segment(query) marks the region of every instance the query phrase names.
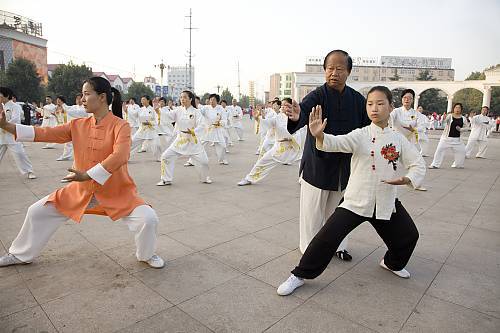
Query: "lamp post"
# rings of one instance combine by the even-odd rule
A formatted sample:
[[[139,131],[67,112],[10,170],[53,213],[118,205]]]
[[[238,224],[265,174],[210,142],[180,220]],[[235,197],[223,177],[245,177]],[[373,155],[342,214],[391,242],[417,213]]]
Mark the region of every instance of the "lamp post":
[[[159,68],[160,70],[160,82],[161,90],[160,94],[162,98],[163,96],[163,79],[164,69],[168,67],[164,64],[163,58],[160,64],[156,65],[154,65],[155,68]]]

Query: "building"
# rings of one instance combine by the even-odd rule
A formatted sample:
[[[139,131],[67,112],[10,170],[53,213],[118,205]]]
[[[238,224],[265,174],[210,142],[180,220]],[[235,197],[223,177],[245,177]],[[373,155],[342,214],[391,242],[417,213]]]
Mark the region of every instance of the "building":
[[[353,67],[347,82],[361,82],[416,81],[419,76],[424,72],[428,73],[433,78],[437,81],[454,81],[454,69],[451,68],[452,58],[414,57],[386,56],[379,57],[352,57],[353,61]],[[323,57],[306,57],[305,72],[275,73],[270,76],[270,98],[278,97],[281,99],[288,97],[298,100],[302,99],[306,95],[316,87],[324,83]]]
[[[184,90],[188,89],[194,92],[195,89],[194,84],[194,77],[195,71],[194,67],[191,67],[191,71],[189,71],[189,67],[187,66],[168,66],[167,77],[167,83],[169,94],[174,100],[178,100],[181,92]]]
[[[35,64],[37,72],[44,83],[48,83],[47,52],[47,40],[42,37],[42,24],[31,19],[12,13],[4,11],[0,11],[0,15],[3,19],[3,22],[0,26],[0,70],[5,71],[14,59],[23,58],[31,61]]]

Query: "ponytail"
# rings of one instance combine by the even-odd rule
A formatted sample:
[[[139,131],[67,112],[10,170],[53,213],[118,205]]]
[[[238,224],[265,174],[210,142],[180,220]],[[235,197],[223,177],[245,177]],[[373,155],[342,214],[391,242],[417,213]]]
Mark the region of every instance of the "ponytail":
[[[114,115],[120,118],[124,117],[123,116],[122,111],[122,104],[121,93],[116,88],[112,87],[111,86],[111,91],[113,96],[112,101],[111,108]]]

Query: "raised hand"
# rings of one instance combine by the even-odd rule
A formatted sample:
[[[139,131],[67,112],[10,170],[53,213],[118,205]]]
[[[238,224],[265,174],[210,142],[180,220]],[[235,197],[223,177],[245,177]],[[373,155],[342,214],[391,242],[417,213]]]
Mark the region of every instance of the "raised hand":
[[[294,121],[298,121],[300,117],[300,108],[299,104],[295,101],[292,102],[292,107],[285,110],[285,114],[287,115],[290,120]]]
[[[327,123],[327,119],[322,120],[322,109],[320,105],[316,105],[318,106],[314,107],[309,115],[309,130],[313,136],[317,138],[322,140],[323,136],[323,133]]]
[[[7,123],[6,115],[4,109],[3,110],[3,105],[4,104],[0,103],[0,128],[4,128],[4,127]]]

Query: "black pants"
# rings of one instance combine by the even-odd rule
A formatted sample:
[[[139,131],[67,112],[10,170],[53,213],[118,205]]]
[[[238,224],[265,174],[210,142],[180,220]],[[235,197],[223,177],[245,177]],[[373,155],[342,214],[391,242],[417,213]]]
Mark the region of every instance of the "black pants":
[[[373,217],[369,218],[358,215],[344,208],[338,207],[310,243],[302,257],[299,264],[291,273],[298,277],[309,279],[313,279],[320,275],[326,268],[334,255],[336,250],[344,238],[353,230],[365,221],[371,223],[388,248],[384,258],[385,265],[392,270],[398,271],[404,268],[408,262],[419,238],[419,233],[413,221],[399,200],[396,199],[395,205],[396,211],[391,216],[390,220],[378,220]]]

